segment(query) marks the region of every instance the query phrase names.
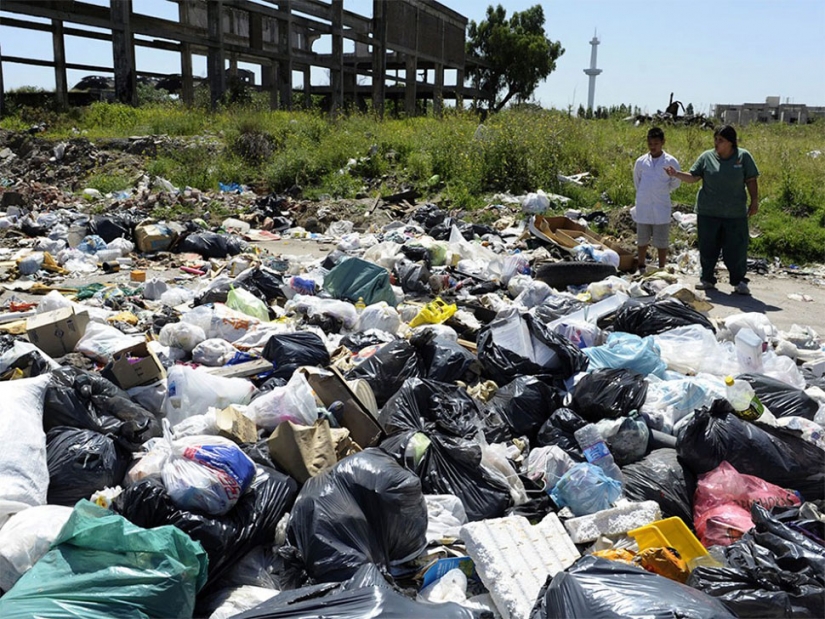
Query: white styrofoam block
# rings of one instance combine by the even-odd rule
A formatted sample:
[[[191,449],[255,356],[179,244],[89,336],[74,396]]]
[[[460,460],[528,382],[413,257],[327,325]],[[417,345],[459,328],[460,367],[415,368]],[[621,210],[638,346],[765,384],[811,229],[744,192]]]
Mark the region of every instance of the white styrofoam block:
[[[593,514],[570,519],[565,521],[564,525],[573,542],[580,544],[594,541],[602,535],[618,535],[661,519],[660,506],[654,501],[644,501],[627,503],[620,506],[600,511]]]
[[[470,523],[461,528],[461,539],[465,542],[468,555],[473,559],[477,573],[489,591],[503,619],[527,619],[539,593],[548,576],[553,576],[573,564],[580,555],[555,513],[550,513],[538,525],[532,526],[525,517],[515,516]]]

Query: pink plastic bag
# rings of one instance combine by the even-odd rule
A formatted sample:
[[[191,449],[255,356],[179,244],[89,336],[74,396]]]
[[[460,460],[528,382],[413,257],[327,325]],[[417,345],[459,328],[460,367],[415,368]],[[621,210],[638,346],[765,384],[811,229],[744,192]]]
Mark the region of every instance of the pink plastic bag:
[[[728,461],[723,461],[717,468],[699,477],[694,504],[694,522],[700,541],[707,547],[714,545],[729,545],[753,526],[750,516],[750,510],[753,504],[757,503],[768,509],[777,506],[792,506],[800,504],[800,499],[795,493],[767,482],[757,477],[739,473]]]

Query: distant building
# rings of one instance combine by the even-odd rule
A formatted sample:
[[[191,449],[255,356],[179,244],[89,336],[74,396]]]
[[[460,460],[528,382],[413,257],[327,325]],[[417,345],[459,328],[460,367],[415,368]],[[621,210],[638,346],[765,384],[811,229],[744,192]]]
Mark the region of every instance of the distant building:
[[[807,124],[819,119],[825,119],[825,106],[809,106],[802,104],[781,103],[780,97],[767,97],[765,103],[725,104],[717,104],[713,106],[712,115],[720,119],[725,123],[744,125],[754,122],[768,123],[777,122],[782,122],[790,124]]]

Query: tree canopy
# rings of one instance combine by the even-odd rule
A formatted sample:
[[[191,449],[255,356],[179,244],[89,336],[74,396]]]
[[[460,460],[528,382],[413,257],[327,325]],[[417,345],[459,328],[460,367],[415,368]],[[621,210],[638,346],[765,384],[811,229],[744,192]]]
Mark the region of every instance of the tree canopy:
[[[479,62],[471,63],[467,73],[476,87],[487,93],[487,106],[490,111],[499,111],[513,98],[523,101],[531,96],[541,80],[545,79],[556,67],[556,61],[565,51],[558,41],[554,42],[547,38],[544,28],[545,19],[542,7],[538,4],[522,12],[514,12],[508,20],[506,11],[501,5],[488,7],[486,18],[479,23],[470,20],[466,48],[467,60]]]

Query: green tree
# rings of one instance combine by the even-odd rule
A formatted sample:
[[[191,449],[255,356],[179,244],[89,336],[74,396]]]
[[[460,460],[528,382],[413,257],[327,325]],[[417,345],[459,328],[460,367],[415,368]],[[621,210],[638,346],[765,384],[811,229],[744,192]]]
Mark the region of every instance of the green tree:
[[[488,6],[486,18],[479,23],[469,21],[466,51],[470,66],[468,74],[476,87],[485,93],[488,111],[499,111],[514,97],[522,101],[527,100],[533,93],[541,80],[545,79],[556,67],[556,61],[565,51],[560,44],[547,38],[544,29],[545,17],[540,4],[521,12],[516,12],[508,19],[504,8],[500,4],[496,7]]]

